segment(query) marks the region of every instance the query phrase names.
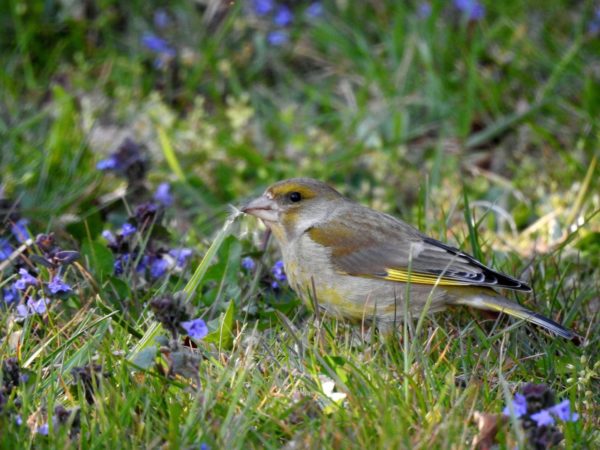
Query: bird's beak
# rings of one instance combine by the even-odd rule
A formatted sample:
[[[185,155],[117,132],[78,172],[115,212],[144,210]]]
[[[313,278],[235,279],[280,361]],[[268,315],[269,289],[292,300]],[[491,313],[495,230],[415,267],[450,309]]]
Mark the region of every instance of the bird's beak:
[[[241,211],[247,214],[253,215],[265,221],[270,222],[276,222],[279,217],[279,209],[277,204],[274,200],[264,196],[264,195],[253,200],[241,208]]]

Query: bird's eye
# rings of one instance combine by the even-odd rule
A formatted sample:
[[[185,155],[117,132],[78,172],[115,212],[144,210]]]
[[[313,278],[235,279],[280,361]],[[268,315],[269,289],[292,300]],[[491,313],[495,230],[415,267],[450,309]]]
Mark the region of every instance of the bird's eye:
[[[291,202],[299,202],[302,198],[300,192],[299,192],[293,191],[295,192],[291,192],[288,197]]]

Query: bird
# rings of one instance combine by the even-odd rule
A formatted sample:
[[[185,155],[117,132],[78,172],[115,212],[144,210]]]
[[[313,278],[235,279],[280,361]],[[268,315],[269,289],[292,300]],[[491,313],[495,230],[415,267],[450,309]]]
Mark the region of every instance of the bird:
[[[498,292],[499,288],[520,292],[530,292],[531,288],[520,280],[492,269],[465,252],[426,235],[400,219],[352,201],[324,182],[308,178],[292,178],[273,183],[262,195],[241,206],[241,212],[260,218],[271,231],[281,251],[283,263],[290,286],[309,307],[338,318],[371,322],[385,334],[392,332],[404,319],[407,311],[411,316],[442,311],[448,306],[463,305],[479,309],[500,312],[537,325],[565,339],[576,340],[577,335],[556,322],[528,309]]]

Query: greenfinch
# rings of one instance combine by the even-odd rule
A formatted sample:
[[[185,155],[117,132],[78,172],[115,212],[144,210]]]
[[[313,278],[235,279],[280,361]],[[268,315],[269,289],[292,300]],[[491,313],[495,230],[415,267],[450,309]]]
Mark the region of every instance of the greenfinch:
[[[528,293],[532,289],[517,279],[495,271],[464,252],[425,235],[403,221],[351,201],[323,182],[306,178],[295,178],[278,182],[268,188],[263,195],[251,201],[242,208],[243,212],[260,218],[272,232],[281,250],[285,269],[290,285],[309,307],[316,306],[328,314],[347,319],[373,321],[380,330],[390,333],[408,310],[411,315],[440,311],[451,305],[465,305],[480,309],[502,312],[536,324],[567,339],[575,339],[576,335],[552,320],[529,310],[497,293],[493,288],[501,288]]]

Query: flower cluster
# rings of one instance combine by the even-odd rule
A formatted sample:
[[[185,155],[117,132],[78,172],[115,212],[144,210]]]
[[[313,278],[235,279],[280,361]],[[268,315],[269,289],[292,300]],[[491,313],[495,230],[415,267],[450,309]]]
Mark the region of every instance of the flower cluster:
[[[14,389],[18,387],[21,383],[26,381],[26,376],[21,373],[17,358],[9,358],[1,362],[0,369],[0,414],[3,413],[6,404]]]
[[[147,276],[151,279],[157,279],[162,277],[172,270],[179,270],[184,268],[192,254],[192,250],[188,248],[168,248],[162,243],[162,239],[167,233],[159,224],[165,209],[173,204],[173,197],[168,183],[161,183],[153,194],[151,200],[143,201],[135,207],[133,216],[128,219],[117,232],[104,230],[102,234],[108,246],[115,256],[114,271],[116,275],[120,275],[132,272],[140,276]],[[97,164],[97,169],[105,171],[113,171],[117,174],[127,179],[130,186],[136,186],[140,192],[144,190],[143,183],[149,167],[149,161],[144,147],[127,138],[120,146],[117,151]]]
[[[174,341],[180,332],[183,332],[193,339],[199,340],[204,338],[208,333],[208,328],[205,322],[201,318],[191,319],[190,305],[186,300],[186,295],[183,293],[178,293],[174,295],[167,295],[154,298],[150,304],[156,318],[163,326],[167,330],[171,333]]]
[[[289,28],[294,22],[297,12],[292,11],[291,7],[286,4],[280,3],[273,0],[251,0],[251,10],[254,15],[269,22],[269,31],[267,35],[267,42],[273,46],[281,46],[287,43],[290,37]],[[323,7],[321,2],[315,1],[306,5],[302,5],[304,18],[311,21],[323,15]]]
[[[285,271],[284,264],[282,260],[277,260],[271,268],[269,277],[268,275],[263,281],[270,285],[272,289],[276,290],[281,288],[281,284],[287,282],[287,277]],[[255,260],[250,257],[244,257],[241,261],[241,266],[245,271],[250,272],[254,270],[256,266]]]
[[[57,405],[54,409],[54,414],[46,421],[35,428],[35,432],[40,435],[47,436],[50,432],[50,423],[52,423],[53,430],[60,426],[70,425],[70,437],[74,437],[80,430],[81,425],[80,418],[80,409],[67,409],[60,405]]]
[[[177,51],[175,47],[169,43],[163,35],[163,33],[171,24],[171,19],[168,13],[163,9],[157,9],[154,14],[153,21],[156,31],[157,32],[148,32],[144,33],[141,39],[142,46],[155,55],[154,62],[154,67],[158,69],[166,67],[169,63],[175,59],[177,55]]]
[[[164,206],[172,204],[172,199],[170,195],[168,185],[161,185],[154,195],[154,201],[144,203],[135,208],[134,216],[130,218],[130,221],[123,224],[120,230],[115,233],[109,230],[103,231],[102,236],[107,241],[107,245],[115,256],[114,271],[116,275],[120,275],[132,272],[138,275],[156,279],[163,277],[170,271],[184,269],[193,252],[188,248],[174,248],[168,249],[162,242],[163,229],[156,224],[162,215]]]
[[[2,289],[2,297],[4,305],[16,305],[15,311],[18,319],[24,319],[32,315],[41,315],[45,313],[51,298],[59,298],[67,296],[73,291],[72,287],[64,281],[63,273],[65,268],[79,258],[79,253],[71,250],[64,250],[56,244],[54,234],[39,234],[29,248],[28,260],[22,255],[16,262],[17,277],[15,281]],[[50,281],[39,281],[34,267],[31,263],[45,267],[51,273]],[[26,261],[31,261],[25,266]],[[31,241],[30,237],[26,238]]]
[[[274,278],[274,281],[272,281],[271,286],[274,290],[280,288],[280,283],[283,283],[287,281],[287,277],[285,273],[284,265],[282,260],[278,260],[272,267],[271,272]]]
[[[535,449],[545,449],[557,444],[562,440],[562,435],[556,426],[557,420],[568,422],[574,422],[578,420],[578,414],[571,411],[569,399],[556,404],[553,392],[547,385],[530,384],[524,386],[520,393],[516,393],[511,403],[504,408],[503,415],[516,417],[520,420],[530,443]]]

